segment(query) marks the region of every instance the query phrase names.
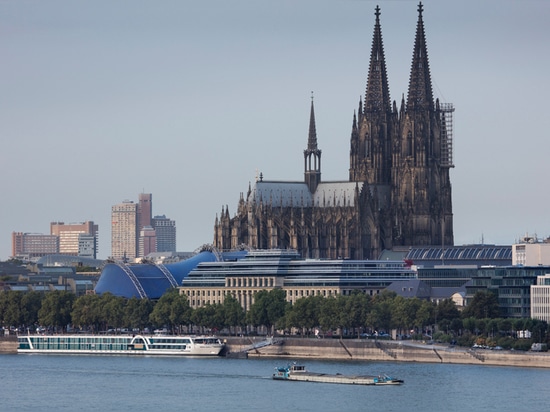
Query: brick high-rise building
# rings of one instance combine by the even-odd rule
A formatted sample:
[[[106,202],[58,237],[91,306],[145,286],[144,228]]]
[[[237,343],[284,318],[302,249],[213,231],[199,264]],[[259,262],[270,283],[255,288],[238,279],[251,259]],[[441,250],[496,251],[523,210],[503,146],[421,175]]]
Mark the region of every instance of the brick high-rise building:
[[[150,226],[145,226],[140,230],[139,243],[139,257],[144,257],[152,253],[157,252],[157,239],[156,232],[154,228]]]
[[[142,230],[145,226],[152,226],[152,194],[148,193],[139,193],[138,210],[138,230]]]

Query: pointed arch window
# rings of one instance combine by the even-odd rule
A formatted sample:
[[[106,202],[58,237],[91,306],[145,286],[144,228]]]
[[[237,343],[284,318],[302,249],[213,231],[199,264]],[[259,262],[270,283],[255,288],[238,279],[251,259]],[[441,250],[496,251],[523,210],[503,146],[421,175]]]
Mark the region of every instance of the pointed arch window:
[[[413,142],[412,133],[409,131],[407,135],[407,151],[406,155],[408,156],[412,156],[413,152]]]

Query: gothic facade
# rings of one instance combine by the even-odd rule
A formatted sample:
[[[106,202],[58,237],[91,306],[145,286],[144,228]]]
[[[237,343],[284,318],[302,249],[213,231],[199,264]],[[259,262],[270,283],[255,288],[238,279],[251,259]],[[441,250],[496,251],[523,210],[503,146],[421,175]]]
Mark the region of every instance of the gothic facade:
[[[304,180],[293,182],[267,181],[260,175],[254,185],[250,185],[246,196],[241,194],[236,215],[231,218],[227,206],[216,218],[214,232],[214,246],[223,251],[245,246],[256,249],[296,249],[306,258],[322,258],[377,259],[383,250],[398,246],[453,245],[453,223],[450,176],[449,172],[452,164],[452,105],[441,103],[433,97],[421,3],[420,2],[407,98],[402,98],[399,109],[390,96],[380,22],[380,10],[377,6],[366,93],[353,117],[350,147],[349,180],[326,182],[321,181],[321,152],[317,143],[314,107],[312,99],[307,147],[304,151]]]

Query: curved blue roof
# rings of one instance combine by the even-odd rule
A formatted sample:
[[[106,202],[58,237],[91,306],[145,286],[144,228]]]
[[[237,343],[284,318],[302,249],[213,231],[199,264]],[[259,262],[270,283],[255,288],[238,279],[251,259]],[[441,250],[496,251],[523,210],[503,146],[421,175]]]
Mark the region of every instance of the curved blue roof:
[[[217,260],[216,255],[210,251],[203,251],[188,259],[175,263],[165,265],[147,264],[123,265],[125,264],[111,263],[107,264],[103,269],[95,290],[96,294],[110,293],[114,295],[129,298],[134,297],[156,299],[161,297],[169,288],[180,286],[182,281],[188,274],[193,269],[200,263],[205,262],[213,262]]]

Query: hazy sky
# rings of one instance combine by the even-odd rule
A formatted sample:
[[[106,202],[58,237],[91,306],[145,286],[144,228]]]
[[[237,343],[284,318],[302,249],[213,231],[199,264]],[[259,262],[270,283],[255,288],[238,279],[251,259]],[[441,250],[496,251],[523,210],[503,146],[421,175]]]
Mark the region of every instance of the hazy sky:
[[[399,102],[407,91],[419,1],[271,0],[150,1],[126,0],[0,0],[0,185],[2,194],[0,220],[0,261],[11,255],[11,231],[49,234],[50,221],[79,222],[91,219],[99,225],[100,259],[110,255],[110,207],[126,199],[137,201],[139,192],[153,193],[153,212],[177,220],[177,250],[190,251],[212,240],[215,217],[226,204],[234,216],[239,198],[260,170],[266,180],[303,180],[303,154],[307,141],[311,90],[314,91],[318,141],[323,157],[322,180],[347,180],[352,119],[366,86],[376,4],[381,6],[381,22],[391,97]],[[426,1],[422,4],[435,97],[455,105],[453,191],[455,244],[480,243],[510,244],[527,232],[550,237],[550,108],[550,2],[545,0]]]

